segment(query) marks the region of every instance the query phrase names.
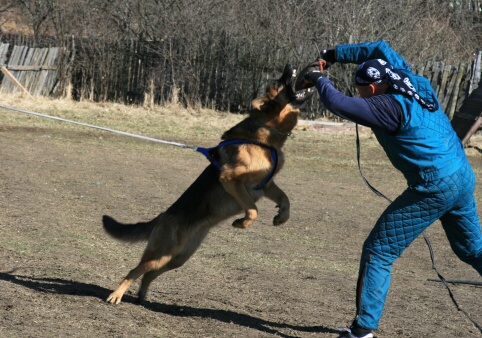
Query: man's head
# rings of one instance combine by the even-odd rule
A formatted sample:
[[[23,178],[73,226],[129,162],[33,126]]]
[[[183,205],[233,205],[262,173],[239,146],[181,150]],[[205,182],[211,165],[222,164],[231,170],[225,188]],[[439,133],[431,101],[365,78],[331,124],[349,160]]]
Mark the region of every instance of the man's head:
[[[368,98],[377,95],[385,94],[389,89],[413,98],[423,107],[433,112],[438,109],[439,105],[436,97],[433,93],[429,99],[420,97],[416,89],[412,84],[408,75],[401,71],[394,68],[393,65],[386,61],[381,59],[373,59],[360,64],[357,69],[355,75],[355,83],[358,91],[362,98]]]
[[[378,95],[385,94],[389,87],[390,86],[386,83],[382,83],[378,84],[358,85],[356,85],[356,88],[361,98],[369,98],[373,96]]]
[[[389,63],[381,59],[373,59],[365,62],[358,66],[355,75],[355,84],[361,98],[368,98],[377,95],[383,94],[387,91],[389,87],[388,83],[393,66]]]

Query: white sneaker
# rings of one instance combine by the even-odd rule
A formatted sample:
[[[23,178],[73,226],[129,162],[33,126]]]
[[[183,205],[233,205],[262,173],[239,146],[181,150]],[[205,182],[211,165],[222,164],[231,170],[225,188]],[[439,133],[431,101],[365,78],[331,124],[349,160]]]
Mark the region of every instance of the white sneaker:
[[[374,338],[373,333],[368,333],[364,335],[358,336],[357,336],[350,331],[352,330],[348,327],[344,327],[346,328],[342,328],[338,329],[342,332],[338,338]]]

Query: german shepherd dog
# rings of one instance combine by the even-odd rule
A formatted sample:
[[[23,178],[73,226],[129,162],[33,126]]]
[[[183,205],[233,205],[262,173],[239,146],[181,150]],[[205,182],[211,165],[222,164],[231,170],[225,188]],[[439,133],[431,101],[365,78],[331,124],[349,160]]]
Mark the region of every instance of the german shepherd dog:
[[[106,215],[103,218],[103,225],[106,232],[113,237],[122,241],[131,242],[147,240],[148,242],[140,262],[123,280],[114,292],[108,296],[107,302],[118,304],[129,287],[136,279],[143,275],[138,297],[139,303],[145,299],[149,285],[157,277],[165,272],[182,266],[195,252],[212,227],[224,220],[244,211],[244,217],[234,221],[233,226],[239,228],[247,228],[256,220],[258,212],[255,202],[264,196],[276,203],[279,210],[273,221],[273,225],[281,225],[289,219],[290,203],[288,197],[275,183],[272,178],[284,165],[284,157],[281,149],[296,124],[300,111],[297,107],[312,95],[313,91],[306,91],[296,94],[291,85],[295,70],[289,63],[279,80],[275,81],[268,86],[264,95],[253,100],[248,117],[223,134],[222,141],[239,140],[233,144],[224,145],[214,148],[213,156],[217,165],[211,163],[182,195],[165,211],[149,222],[133,224],[123,224]],[[269,178],[261,188],[258,184],[268,177]],[[273,164],[273,151],[278,156]]]

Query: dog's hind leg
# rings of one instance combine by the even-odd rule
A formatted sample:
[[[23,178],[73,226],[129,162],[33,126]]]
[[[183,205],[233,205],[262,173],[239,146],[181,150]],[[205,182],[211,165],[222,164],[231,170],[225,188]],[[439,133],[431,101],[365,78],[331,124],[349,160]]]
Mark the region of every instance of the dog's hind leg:
[[[144,274],[138,294],[138,300],[137,298],[138,303],[142,303],[145,299],[147,294],[148,289],[153,280],[162,274],[166,272],[180,267],[190,258],[192,254],[188,256],[183,255],[175,257],[165,266],[162,269],[154,271],[150,271]]]
[[[239,228],[248,228],[256,219],[258,215],[258,210],[254,201],[246,189],[244,182],[232,181],[221,181],[222,184],[227,193],[229,193],[237,202],[244,211],[245,209],[245,217],[234,221],[232,226]]]
[[[279,208],[278,214],[274,217],[273,221],[273,225],[279,225],[285,223],[289,219],[290,213],[290,202],[288,196],[276,185],[274,181],[270,181],[263,189],[264,191],[264,195],[269,199],[275,202]]]
[[[164,266],[159,270],[154,271],[150,271],[144,274],[138,294],[138,302],[141,303],[146,297],[148,289],[152,281],[162,274],[168,271],[181,267],[196,251],[206,236],[209,230],[209,227],[199,227],[196,231],[190,232],[189,236],[184,238],[184,240],[180,247],[182,246],[182,251],[178,254],[172,257],[172,259]]]
[[[160,270],[171,260],[172,256],[163,256],[159,259],[154,259],[146,260],[145,257],[147,256],[145,253],[143,258],[138,266],[129,272],[129,273],[119,285],[114,292],[110,294],[106,301],[113,304],[120,304],[122,297],[133,282],[142,275],[147,273],[151,271],[156,271]]]
[[[141,303],[145,300],[147,294],[148,288],[152,281],[163,273],[169,270],[171,270],[166,267],[160,270],[154,271],[150,271],[144,274],[138,294],[138,298],[136,302]]]

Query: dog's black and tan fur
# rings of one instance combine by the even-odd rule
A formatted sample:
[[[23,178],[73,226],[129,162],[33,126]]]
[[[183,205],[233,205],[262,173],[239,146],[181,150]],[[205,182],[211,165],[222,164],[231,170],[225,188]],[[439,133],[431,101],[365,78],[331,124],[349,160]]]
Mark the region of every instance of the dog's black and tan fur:
[[[182,266],[197,249],[212,227],[227,218],[244,211],[244,217],[234,221],[233,226],[240,228],[248,228],[259,215],[255,202],[264,195],[280,208],[273,221],[273,225],[280,225],[288,220],[290,211],[289,197],[271,179],[260,189],[255,188],[272,171],[273,165],[270,150],[259,145],[245,143],[218,148],[217,154],[220,170],[211,163],[176,202],[153,220],[145,223],[129,224],[122,224],[105,215],[103,221],[105,231],[115,238],[125,241],[149,240],[138,266],[131,270],[113,293],[107,298],[108,302],[118,304],[133,281],[143,275],[141,286],[138,295],[138,301],[145,299],[149,284],[162,273]],[[264,95],[252,101],[253,108],[246,119],[224,133],[222,140],[241,139],[256,141],[275,148],[278,153],[278,163],[275,173],[283,167],[284,157],[281,150],[290,133],[297,124],[299,110],[296,105],[304,102],[311,93],[305,97],[297,98],[291,87],[292,67],[287,65],[281,78],[269,85]]]

